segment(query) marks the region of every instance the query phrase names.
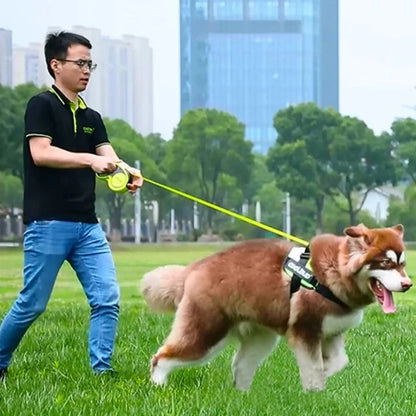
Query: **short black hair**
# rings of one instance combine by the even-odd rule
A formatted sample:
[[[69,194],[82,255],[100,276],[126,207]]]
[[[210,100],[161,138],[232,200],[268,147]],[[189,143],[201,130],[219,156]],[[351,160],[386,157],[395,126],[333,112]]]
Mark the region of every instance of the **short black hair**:
[[[46,38],[44,49],[46,63],[49,74],[55,79],[55,75],[50,66],[50,61],[53,59],[65,59],[67,56],[67,51],[70,46],[79,44],[85,46],[90,49],[92,48],[90,41],[85,37],[81,35],[69,32],[61,31],[57,32],[49,33]]]

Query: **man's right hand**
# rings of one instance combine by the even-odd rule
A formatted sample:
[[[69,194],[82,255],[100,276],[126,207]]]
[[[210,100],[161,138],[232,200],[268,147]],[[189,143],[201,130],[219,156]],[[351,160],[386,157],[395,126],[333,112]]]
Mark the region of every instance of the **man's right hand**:
[[[91,168],[95,173],[100,174],[106,174],[114,172],[117,168],[116,161],[111,157],[106,156],[92,155]]]

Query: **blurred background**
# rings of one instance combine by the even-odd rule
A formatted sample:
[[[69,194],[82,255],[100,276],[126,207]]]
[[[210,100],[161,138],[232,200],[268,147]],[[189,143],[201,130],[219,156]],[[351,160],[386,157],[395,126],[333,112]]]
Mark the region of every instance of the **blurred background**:
[[[73,31],[89,38],[93,45],[92,57],[98,66],[83,96],[88,105],[102,114],[112,143],[118,153],[127,163],[139,165],[145,176],[248,217],[306,239],[318,232],[341,233],[346,226],[360,222],[372,227],[404,223],[406,241],[416,241],[415,199],[416,161],[415,78],[416,56],[414,52],[416,3],[410,0],[366,0],[158,0],[85,1],[73,0],[70,5],[61,1],[13,2],[0,1],[0,240],[7,244],[20,243],[24,229],[21,219],[23,117],[28,98],[51,85],[42,53],[46,33],[59,30]],[[276,236],[271,233],[149,184],[135,197],[110,193],[102,182],[97,187],[97,214],[110,240],[131,242],[192,241],[215,241]]]

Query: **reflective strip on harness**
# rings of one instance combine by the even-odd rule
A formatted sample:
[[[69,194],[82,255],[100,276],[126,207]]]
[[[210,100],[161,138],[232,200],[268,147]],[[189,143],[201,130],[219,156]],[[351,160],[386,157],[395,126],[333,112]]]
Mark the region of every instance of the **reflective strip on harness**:
[[[284,262],[284,267],[285,271],[291,278],[296,280],[299,284],[310,290],[315,290],[319,285],[319,283],[314,276],[312,270],[308,267],[310,267],[310,261],[309,252],[308,248],[300,247],[296,247],[291,249],[286,258]],[[291,285],[295,292],[299,287],[295,289],[295,285]]]
[[[310,289],[315,289],[313,280],[316,280],[313,275],[311,271],[307,269],[304,265],[288,257],[284,265],[286,272],[292,276],[295,274],[301,278],[301,284]]]

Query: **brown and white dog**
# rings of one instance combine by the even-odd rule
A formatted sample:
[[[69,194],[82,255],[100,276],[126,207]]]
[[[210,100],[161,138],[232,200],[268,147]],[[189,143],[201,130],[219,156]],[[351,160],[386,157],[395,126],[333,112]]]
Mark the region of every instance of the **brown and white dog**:
[[[385,313],[395,312],[392,292],[403,292],[413,286],[405,271],[405,251],[402,224],[387,228],[369,229],[362,224],[345,229],[343,237],[329,234],[318,235],[310,242],[311,264],[316,280],[331,291],[339,303],[303,286],[291,295],[290,278],[283,268],[284,261],[294,244],[277,239],[252,240],[241,243],[186,266],[164,266],[149,272],[143,277],[141,290],[149,306],[157,310],[177,310],[172,330],[165,343],[151,359],[151,379],[155,384],[164,385],[168,375],[173,369],[204,363],[218,353],[226,344],[227,335],[236,335],[241,345],[231,361],[235,387],[248,391],[257,368],[274,349],[281,335],[286,335],[298,363],[303,388],[307,391],[324,390],[327,377],[343,369],[348,363],[342,333],[361,322],[364,307],[377,299]]]

